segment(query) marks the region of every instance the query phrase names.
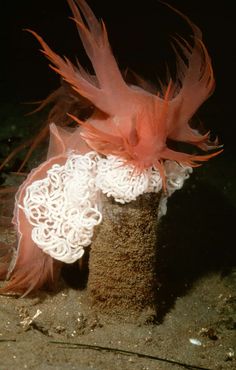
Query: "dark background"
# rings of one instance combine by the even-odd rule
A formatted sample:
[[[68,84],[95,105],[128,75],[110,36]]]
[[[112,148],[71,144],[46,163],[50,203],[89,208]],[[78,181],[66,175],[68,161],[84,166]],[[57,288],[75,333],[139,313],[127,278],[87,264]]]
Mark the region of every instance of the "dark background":
[[[1,20],[0,25],[1,57],[0,94],[1,102],[12,102],[21,103],[41,99],[46,96],[59,85],[59,77],[48,68],[48,63],[38,50],[39,46],[33,36],[22,30],[29,27],[41,35],[54,50],[60,54],[66,55],[72,59],[76,56],[85,67],[90,65],[85,55],[74,24],[69,18],[71,14],[66,0],[40,0],[42,1],[22,0],[18,1],[1,2]],[[143,76],[154,82],[164,73],[165,64],[173,64],[174,57],[170,47],[170,37],[177,32],[183,35],[189,33],[188,27],[176,14],[156,0],[139,1],[135,0],[119,0],[114,1],[100,0],[87,1],[97,16],[103,18],[107,27],[110,41],[115,55],[121,68],[129,67]],[[234,151],[234,136],[236,132],[235,111],[236,111],[235,92],[235,25],[234,4],[230,1],[220,2],[199,0],[195,1],[169,0],[169,3],[183,12],[202,29],[204,41],[212,58],[217,85],[215,93],[204,105],[200,112],[201,117],[207,126],[217,134],[225,145],[225,151]]]

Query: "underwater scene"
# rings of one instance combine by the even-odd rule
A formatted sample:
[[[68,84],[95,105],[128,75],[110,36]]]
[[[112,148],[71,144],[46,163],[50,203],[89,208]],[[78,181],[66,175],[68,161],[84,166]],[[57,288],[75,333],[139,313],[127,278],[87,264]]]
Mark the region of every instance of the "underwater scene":
[[[236,334],[236,257],[234,235],[236,208],[235,123],[234,82],[235,58],[233,9],[206,1],[194,3],[186,1],[157,2],[153,0],[140,4],[133,0],[109,3],[104,0],[43,0],[38,4],[23,0],[18,3],[2,5],[3,20],[0,29],[2,43],[0,109],[0,333],[1,369],[73,369],[116,370],[192,369],[219,370],[235,369]]]

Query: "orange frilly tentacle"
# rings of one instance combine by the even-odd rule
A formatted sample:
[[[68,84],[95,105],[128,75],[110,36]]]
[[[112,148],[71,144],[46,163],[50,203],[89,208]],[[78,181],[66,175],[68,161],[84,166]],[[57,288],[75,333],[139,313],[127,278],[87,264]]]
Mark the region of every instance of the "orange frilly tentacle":
[[[45,178],[48,170],[55,164],[63,165],[66,161],[68,155],[67,150],[76,150],[80,153],[86,153],[89,149],[80,136],[80,129],[69,130],[58,128],[53,123],[50,127],[51,136],[47,161],[42,164],[31,172],[26,179],[17,192],[14,212],[13,223],[17,231],[18,237],[18,245],[15,254],[13,265],[11,264],[8,274],[9,280],[5,286],[0,289],[0,293],[19,293],[25,295],[44,286],[54,286],[57,280],[61,266],[61,262],[56,261],[51,257],[43,252],[33,241],[31,236],[32,232],[32,226],[28,220],[22,206],[23,202],[28,186],[34,182]],[[6,252],[0,268],[0,273],[3,277],[6,272],[9,260]]]
[[[55,268],[59,266],[51,257],[47,255],[41,250],[37,246],[32,240],[31,236],[32,230],[32,226],[27,219],[25,214],[21,206],[25,195],[26,189],[32,182],[39,180],[45,176],[47,170],[55,163],[65,162],[65,157],[63,154],[62,156],[51,159],[32,171],[24,182],[20,187],[16,196],[16,201],[13,220],[18,234],[18,245],[15,254],[14,266],[10,266],[10,270],[8,274],[9,280],[6,285],[0,289],[0,293],[8,293],[10,292],[23,294],[27,294],[34,290],[41,288],[45,284],[55,283]]]

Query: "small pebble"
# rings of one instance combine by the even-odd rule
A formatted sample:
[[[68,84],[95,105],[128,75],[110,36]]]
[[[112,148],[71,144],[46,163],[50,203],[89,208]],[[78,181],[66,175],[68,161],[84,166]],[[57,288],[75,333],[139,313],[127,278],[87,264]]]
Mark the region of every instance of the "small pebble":
[[[190,343],[194,345],[201,346],[202,345],[201,341],[195,338],[189,338]]]

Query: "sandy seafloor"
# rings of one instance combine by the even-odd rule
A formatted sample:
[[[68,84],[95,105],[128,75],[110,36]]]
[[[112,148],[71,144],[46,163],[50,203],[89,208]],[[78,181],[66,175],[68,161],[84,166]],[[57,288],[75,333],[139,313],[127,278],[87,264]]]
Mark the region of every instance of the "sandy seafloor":
[[[34,369],[125,370],[153,370],[190,369],[199,368],[215,370],[236,368],[235,352],[236,348],[236,307],[235,232],[235,210],[236,204],[234,158],[226,152],[195,171],[182,190],[172,196],[168,204],[168,214],[162,220],[160,227],[158,272],[160,284],[157,322],[144,323],[141,317],[135,324],[119,321],[114,317],[104,317],[95,315],[87,303],[86,290],[77,288],[76,271],[66,272],[55,292],[41,292],[25,298],[18,298],[10,296],[0,296],[0,370],[23,369]],[[1,240],[11,242],[14,238],[14,232],[1,226]],[[3,149],[8,132],[1,137]],[[117,349],[133,352],[124,354],[110,349]],[[137,353],[156,357],[152,358],[137,355]],[[86,348],[72,344],[89,345]],[[95,346],[111,348],[106,350]],[[14,118],[10,124],[14,126]]]

